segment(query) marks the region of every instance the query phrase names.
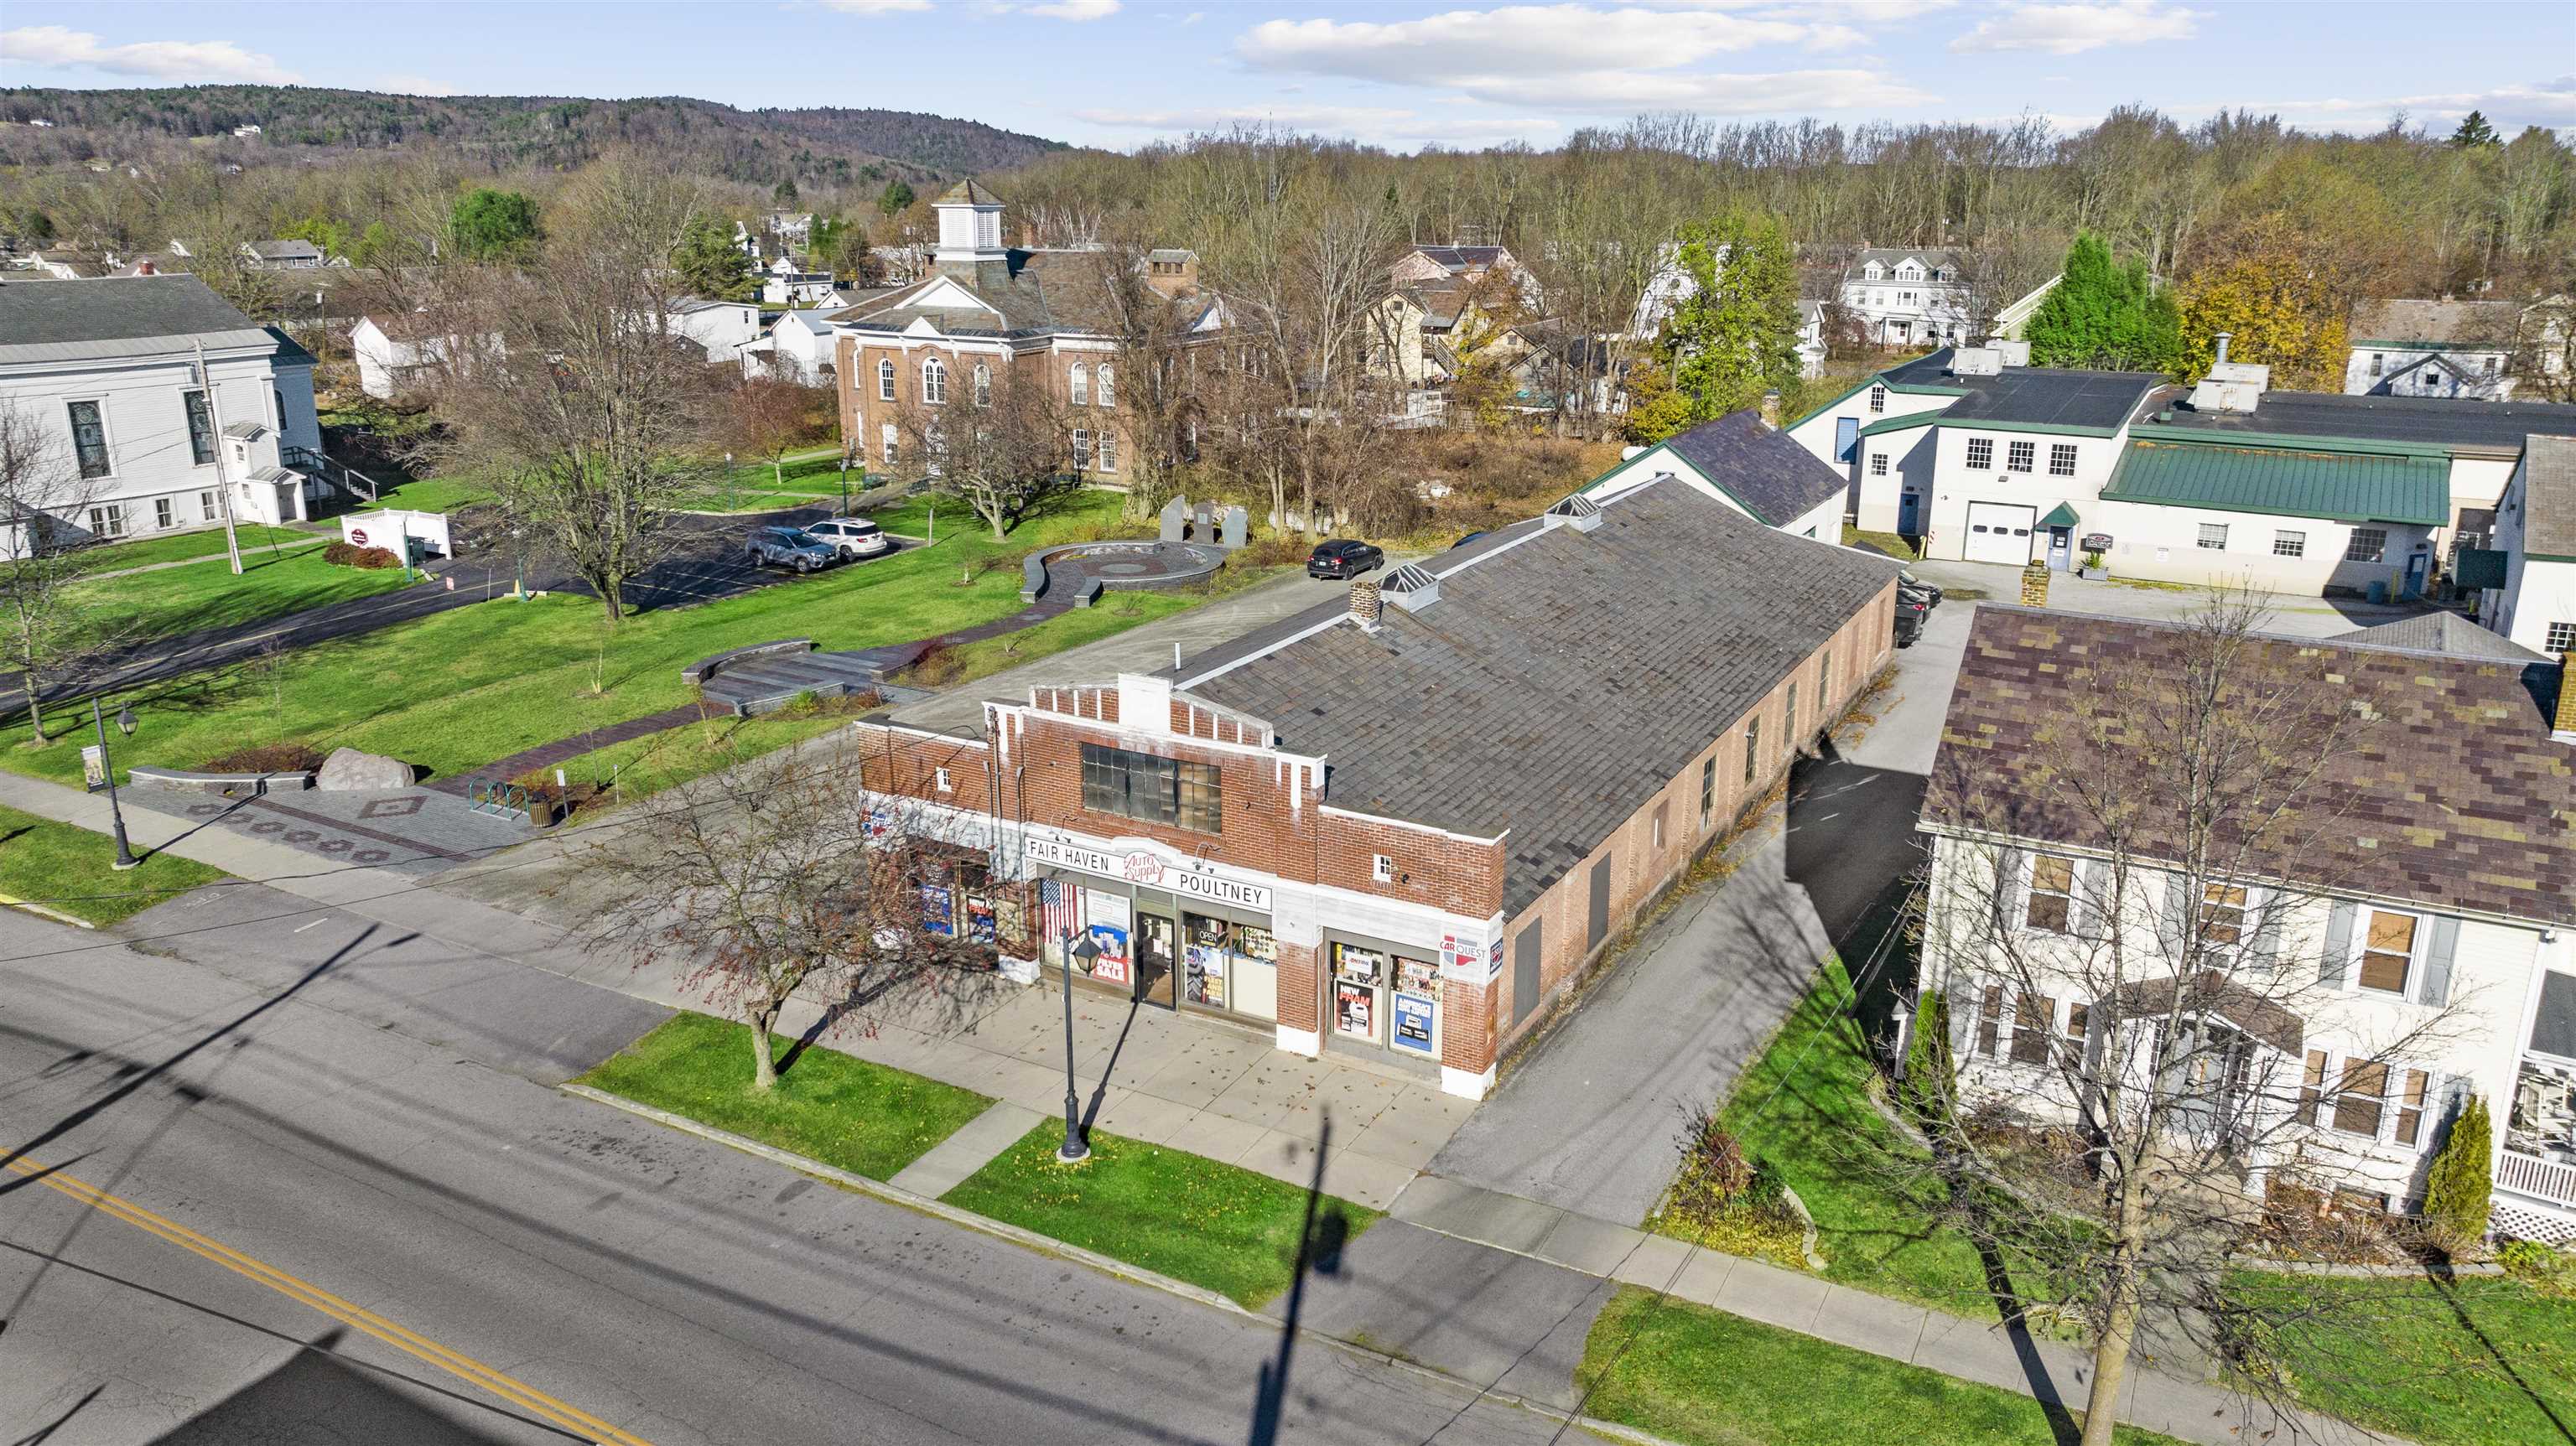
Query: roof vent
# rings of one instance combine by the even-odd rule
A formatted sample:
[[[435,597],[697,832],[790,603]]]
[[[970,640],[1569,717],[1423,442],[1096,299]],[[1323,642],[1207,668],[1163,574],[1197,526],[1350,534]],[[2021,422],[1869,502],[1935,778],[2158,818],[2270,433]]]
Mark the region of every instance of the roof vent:
[[[2028,367],[2030,363],[2030,344],[2026,341],[1999,337],[1987,339],[1982,345],[1984,349],[1995,353],[2002,367]]]
[[[1417,564],[1406,564],[1385,578],[1379,586],[1384,599],[1407,611],[1418,611],[1439,599],[1439,577]]]
[[[1991,348],[1972,348],[1962,347],[1954,351],[1951,370],[1955,376],[1991,376],[1999,374],[2002,364],[2000,355]]]
[[[1601,524],[1601,509],[1589,496],[1578,493],[1570,495],[1547,509],[1541,519],[1543,527],[1552,528],[1569,525],[1582,532],[1590,532]]]

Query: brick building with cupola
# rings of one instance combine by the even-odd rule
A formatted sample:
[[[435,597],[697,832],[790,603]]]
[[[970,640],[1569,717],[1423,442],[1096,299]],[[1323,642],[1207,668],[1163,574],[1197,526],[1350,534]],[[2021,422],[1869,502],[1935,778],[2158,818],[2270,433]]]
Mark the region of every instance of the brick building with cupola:
[[[1796,756],[1890,659],[1895,564],[1875,555],[1781,534],[1678,478],[1663,477],[1600,499],[1571,496],[1543,515],[1352,587],[1348,600],[1325,604],[1152,673],[1032,690],[1026,699],[984,703],[979,726],[949,732],[902,708],[855,725],[862,773],[889,836],[915,840],[947,861],[933,891],[943,907],[966,895],[1003,952],[1060,966],[1069,942],[1091,940],[1086,982],[1156,1007],[1221,1015],[1270,1032],[1283,1050],[1357,1055],[1481,1098],[1498,1059],[1688,865],[1779,782]]]
[[[1087,482],[1120,486],[1136,455],[1118,407],[1117,362],[1129,328],[1118,316],[1116,266],[1128,264],[1108,249],[1021,249],[1004,245],[1004,203],[980,184],[961,181],[935,202],[939,240],[927,275],[830,315],[844,446],[873,470],[902,467],[906,409],[988,407],[1008,368],[1038,366],[1067,412],[1074,463]],[[1174,310],[1168,324],[1193,341],[1214,341],[1224,330],[1224,308],[1214,295],[1199,289],[1195,253],[1158,249],[1135,263],[1150,300]]]

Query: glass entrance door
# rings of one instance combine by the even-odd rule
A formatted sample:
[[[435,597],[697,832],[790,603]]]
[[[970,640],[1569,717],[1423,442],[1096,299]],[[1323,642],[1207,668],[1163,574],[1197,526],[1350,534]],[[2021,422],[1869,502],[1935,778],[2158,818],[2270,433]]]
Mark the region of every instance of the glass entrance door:
[[[1136,997],[1139,1001],[1169,1010],[1176,1008],[1177,927],[1170,917],[1140,911],[1135,916]]]

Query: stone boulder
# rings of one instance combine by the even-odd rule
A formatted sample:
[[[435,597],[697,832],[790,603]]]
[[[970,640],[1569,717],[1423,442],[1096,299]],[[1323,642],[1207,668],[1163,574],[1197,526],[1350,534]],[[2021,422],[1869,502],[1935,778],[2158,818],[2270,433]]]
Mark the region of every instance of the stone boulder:
[[[412,765],[393,758],[366,753],[342,746],[331,753],[317,773],[314,786],[319,790],[349,791],[398,789],[414,786],[417,773]]]

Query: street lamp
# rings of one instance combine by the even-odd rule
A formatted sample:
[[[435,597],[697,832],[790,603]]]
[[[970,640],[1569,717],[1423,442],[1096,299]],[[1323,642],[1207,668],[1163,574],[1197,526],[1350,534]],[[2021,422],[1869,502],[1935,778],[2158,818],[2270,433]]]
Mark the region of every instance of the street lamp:
[[[111,806],[112,829],[116,852],[112,867],[117,871],[132,870],[140,863],[131,852],[115,784],[114,769],[98,699],[92,695],[93,720],[99,747],[105,787]],[[130,738],[138,725],[130,707],[120,709],[116,721],[122,734]]]
[[[845,517],[849,515],[848,477],[851,461],[846,451],[839,460],[840,492],[840,502],[839,515]]]
[[[1074,960],[1080,958],[1087,974],[1102,950],[1086,934],[1075,944],[1073,930],[1067,929],[1063,940],[1064,1008],[1066,1051],[1065,1138],[1058,1152],[1059,1162],[1072,1163],[1088,1158],[1089,1148],[1082,1136],[1078,1116],[1078,1099],[1074,1073],[1074,1049],[1071,981]]]
[[[733,454],[728,450],[723,456],[727,486],[728,506],[737,507],[739,503],[738,490],[738,481],[735,476]]]

